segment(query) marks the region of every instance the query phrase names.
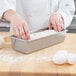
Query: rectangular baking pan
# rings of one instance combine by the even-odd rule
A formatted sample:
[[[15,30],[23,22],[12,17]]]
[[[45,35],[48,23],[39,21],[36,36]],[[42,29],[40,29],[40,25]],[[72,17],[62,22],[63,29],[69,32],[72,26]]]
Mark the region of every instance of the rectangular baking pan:
[[[36,38],[33,38],[31,40],[23,40],[23,39],[16,38],[14,35],[11,36],[11,42],[12,42],[12,45],[14,50],[18,51],[23,53],[31,53],[32,52],[34,52],[44,48],[50,47],[57,44],[62,43],[64,40],[65,39],[65,35],[66,35],[66,30],[65,31],[57,32],[53,34],[47,34],[47,35],[44,35],[40,37],[37,34],[37,33],[35,33],[33,35],[37,35]],[[38,34],[39,34],[39,33]],[[43,33],[42,33],[43,34]],[[37,36],[38,36],[38,37]]]

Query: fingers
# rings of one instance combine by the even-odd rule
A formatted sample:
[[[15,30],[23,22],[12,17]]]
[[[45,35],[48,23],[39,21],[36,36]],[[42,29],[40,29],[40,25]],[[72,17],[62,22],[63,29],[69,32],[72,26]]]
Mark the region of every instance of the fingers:
[[[57,32],[58,30],[57,25],[55,21],[56,20],[51,20],[49,26],[50,31],[52,28]]]
[[[61,23],[58,21],[56,21],[57,31],[59,32],[63,29],[61,27]]]
[[[28,27],[26,21],[22,19],[19,15],[17,15],[11,19],[11,23],[12,31],[13,31],[15,36],[19,38],[26,39],[28,39],[26,40],[30,39],[30,35]]]
[[[52,26],[49,19],[49,25],[48,26],[50,31],[52,28]]]
[[[53,29],[57,32],[58,32],[58,29],[55,21],[53,21],[51,25],[52,25]]]
[[[30,38],[30,34],[29,30],[27,26],[23,26],[23,29],[26,35],[28,41]]]
[[[20,32],[19,30],[20,34],[20,38],[24,39],[28,39],[26,37],[26,34],[23,28],[23,26],[20,26],[19,28]]]
[[[14,27],[13,30],[15,36],[18,37],[19,37],[19,31],[17,27]]]
[[[63,28],[64,24],[62,22],[56,21],[52,23],[51,26],[52,28],[53,26],[53,29],[57,32],[59,32],[63,30]]]
[[[64,24],[62,20],[60,19],[61,20],[57,20],[56,23],[58,32],[62,31],[64,28]]]
[[[64,26],[64,22],[62,18],[60,17],[62,16],[60,16],[56,14],[50,18],[49,27],[49,29],[53,29],[52,28],[57,32],[59,32],[63,30]]]
[[[22,39],[29,40],[30,39],[30,35],[29,30],[25,23],[22,23],[24,24],[19,27],[20,32],[20,36]]]
[[[17,26],[17,24],[14,28],[13,26],[14,35],[19,38],[26,39],[24,40],[29,40],[30,38],[30,33],[28,28],[25,23],[22,24]]]

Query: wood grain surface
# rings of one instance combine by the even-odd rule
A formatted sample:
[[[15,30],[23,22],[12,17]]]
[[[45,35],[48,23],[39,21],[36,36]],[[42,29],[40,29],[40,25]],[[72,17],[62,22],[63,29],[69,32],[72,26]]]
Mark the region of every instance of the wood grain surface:
[[[10,38],[8,37],[3,38],[5,39],[5,41],[4,48],[2,49],[0,49],[0,76],[76,76],[76,64],[74,65],[65,64],[63,65],[55,65],[51,60],[52,57],[54,53],[55,53],[59,50],[67,50],[69,52],[76,53],[76,34],[72,34],[71,33],[67,34],[67,35],[64,42],[60,44],[50,47],[49,47],[45,49],[40,50],[36,52],[29,54],[23,54],[12,49],[12,44],[11,46]],[[8,35],[11,33],[5,32],[3,33],[2,31],[0,34],[3,35]]]

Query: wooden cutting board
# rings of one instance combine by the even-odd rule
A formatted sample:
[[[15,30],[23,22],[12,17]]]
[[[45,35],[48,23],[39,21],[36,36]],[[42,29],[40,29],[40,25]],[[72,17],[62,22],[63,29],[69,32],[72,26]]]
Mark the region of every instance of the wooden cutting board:
[[[62,50],[68,50],[66,51],[76,53],[76,34],[67,34],[66,38],[65,39],[64,43],[59,44],[51,47],[49,47],[45,49],[43,49],[39,51],[29,54],[23,54],[12,49],[12,46],[10,42],[10,38],[8,37],[5,38],[5,45],[3,49],[0,49],[0,76],[76,76],[76,64],[74,65],[67,65],[69,64],[61,65],[55,65],[51,60],[53,54],[57,52],[55,51]],[[9,35],[11,33],[5,32],[3,33],[2,31],[0,34],[3,35],[7,35],[5,34]]]

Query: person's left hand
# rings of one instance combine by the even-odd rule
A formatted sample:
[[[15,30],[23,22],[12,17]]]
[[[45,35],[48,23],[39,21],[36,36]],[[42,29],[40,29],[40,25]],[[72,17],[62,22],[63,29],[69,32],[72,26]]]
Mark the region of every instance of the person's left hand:
[[[49,23],[49,27],[50,31],[52,28],[57,32],[59,32],[63,30],[64,28],[64,21],[62,17],[59,13],[57,13],[53,14],[50,18]]]

